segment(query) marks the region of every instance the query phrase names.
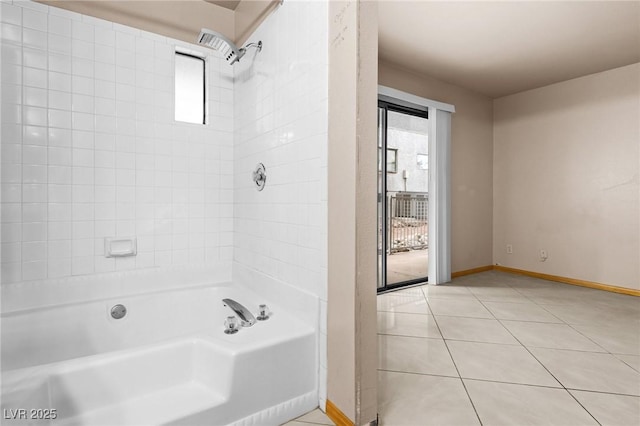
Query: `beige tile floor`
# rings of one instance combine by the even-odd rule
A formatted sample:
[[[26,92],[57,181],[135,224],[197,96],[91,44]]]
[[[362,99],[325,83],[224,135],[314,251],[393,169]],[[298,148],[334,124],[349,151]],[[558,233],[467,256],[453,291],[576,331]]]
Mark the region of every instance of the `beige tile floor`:
[[[590,425],[617,426],[640,426],[640,298],[562,284],[526,277],[492,271],[459,278],[447,285],[414,287],[378,296],[378,406],[380,426],[552,425],[569,426]],[[316,410],[286,424],[291,426],[330,425],[334,424],[320,411]]]
[[[492,271],[458,278],[448,285],[415,287],[378,296],[379,417],[381,425],[393,426],[452,425],[605,425],[640,426],[640,298]]]
[[[333,426],[335,425],[320,409],[316,409],[285,424],[287,426],[301,426],[324,425],[328,425]]]

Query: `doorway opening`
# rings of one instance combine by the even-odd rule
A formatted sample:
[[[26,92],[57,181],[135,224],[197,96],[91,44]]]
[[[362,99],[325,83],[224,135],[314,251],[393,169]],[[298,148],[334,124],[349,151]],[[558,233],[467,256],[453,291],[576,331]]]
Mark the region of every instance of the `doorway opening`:
[[[428,219],[429,205],[429,131],[428,112],[380,100],[378,104],[378,292],[384,291],[428,281],[429,248],[428,243],[429,223]]]

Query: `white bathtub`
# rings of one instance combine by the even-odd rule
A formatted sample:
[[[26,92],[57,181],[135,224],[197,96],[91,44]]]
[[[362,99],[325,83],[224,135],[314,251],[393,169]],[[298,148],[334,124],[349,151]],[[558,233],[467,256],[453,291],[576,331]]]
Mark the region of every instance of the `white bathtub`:
[[[2,424],[81,425],[278,425],[318,406],[317,327],[292,314],[276,300],[268,300],[234,284],[203,286],[75,304],[2,313]],[[222,298],[232,298],[256,313],[259,303],[267,303],[273,314],[269,320],[257,322],[233,335],[224,334],[223,322],[232,312],[222,304]],[[115,320],[110,316],[110,308],[116,304],[124,304],[129,311],[123,319]]]

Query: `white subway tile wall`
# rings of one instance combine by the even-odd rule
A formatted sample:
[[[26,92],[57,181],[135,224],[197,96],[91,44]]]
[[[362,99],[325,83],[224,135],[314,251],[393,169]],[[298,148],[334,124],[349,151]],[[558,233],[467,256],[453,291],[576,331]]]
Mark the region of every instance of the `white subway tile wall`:
[[[252,50],[232,67],[214,52],[143,31],[37,3],[8,0],[0,5],[2,63],[1,148],[1,283],[10,283],[176,265],[204,265],[228,261],[320,297],[319,386],[321,407],[326,401],[327,191],[328,5],[324,2],[286,1],[259,27],[249,41],[263,40],[263,52]],[[176,46],[207,57],[207,126],[174,122],[174,59]],[[105,258],[103,238],[137,236],[138,255],[130,258]],[[268,176],[265,190],[258,193],[249,177],[258,162],[265,164]]]
[[[235,182],[235,227],[234,260],[276,278],[314,294],[326,301],[326,281],[321,274],[326,268],[326,200],[327,91],[327,30],[324,18],[327,14],[327,5],[322,2],[300,2],[292,1],[279,8],[258,29],[248,41],[262,40],[264,46],[261,53],[251,50],[235,67],[235,114],[236,118],[234,156]],[[262,192],[257,192],[250,176],[257,163],[264,163],[267,174],[267,184]]]
[[[233,248],[233,86],[233,70],[215,52],[125,26],[28,1],[2,1],[1,8],[2,87],[1,126],[1,195],[2,283],[47,279],[131,269],[231,261]],[[173,107],[174,53],[177,45],[207,57],[208,125],[175,123]],[[105,258],[103,239],[110,236],[138,236],[138,256],[129,258]]]
[[[242,60],[234,66],[235,76],[234,93],[235,97],[234,190],[234,263],[318,296],[320,300],[319,388],[320,404],[324,409],[326,397],[326,364],[327,242],[327,189],[328,87],[328,2],[286,1],[257,29],[247,42],[263,41],[263,50],[259,53],[250,48]],[[266,166],[267,180],[263,191],[256,190],[250,175],[258,162]],[[227,99],[233,93],[225,90],[221,98]],[[231,199],[230,192],[224,199]]]

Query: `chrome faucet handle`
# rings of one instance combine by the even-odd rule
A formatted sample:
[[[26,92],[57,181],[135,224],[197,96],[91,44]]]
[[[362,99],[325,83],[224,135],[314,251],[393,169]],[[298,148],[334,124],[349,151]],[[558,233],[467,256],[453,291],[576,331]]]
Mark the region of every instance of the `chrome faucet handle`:
[[[234,334],[238,332],[239,330],[239,323],[237,317],[233,316],[228,316],[226,320],[225,321],[225,331],[224,329],[225,334]]]
[[[261,170],[257,170],[253,172],[252,173],[253,179],[256,183],[257,185],[265,180],[265,176],[263,172]]]
[[[260,321],[264,321],[269,319],[269,310],[266,304],[260,304],[259,307],[259,314],[256,319]]]

